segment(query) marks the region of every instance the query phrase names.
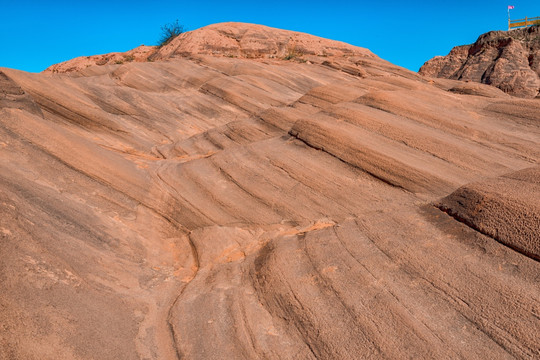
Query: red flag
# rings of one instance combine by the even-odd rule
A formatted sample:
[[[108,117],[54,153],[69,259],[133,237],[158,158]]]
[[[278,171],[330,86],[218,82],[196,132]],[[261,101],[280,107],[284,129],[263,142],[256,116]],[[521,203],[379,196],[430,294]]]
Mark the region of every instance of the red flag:
[[[508,7],[509,11],[510,9],[514,9],[514,6],[510,5]]]

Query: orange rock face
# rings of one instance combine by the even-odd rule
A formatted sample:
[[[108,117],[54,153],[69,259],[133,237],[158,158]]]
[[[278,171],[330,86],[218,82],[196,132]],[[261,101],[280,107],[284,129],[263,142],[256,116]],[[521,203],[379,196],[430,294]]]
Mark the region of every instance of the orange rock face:
[[[156,46],[148,46],[142,45],[127,52],[119,53],[111,53],[102,55],[86,56],[80,57],[61,63],[53,65],[44,70],[44,73],[61,73],[76,72],[95,65],[101,66],[106,65],[117,65],[132,62],[143,62],[148,61],[149,57],[155,53],[158,50]]]
[[[540,264],[538,258],[540,104],[534,99],[518,99],[487,85],[443,79],[430,79],[383,61],[367,50],[303,34],[248,24],[231,23],[214,25],[182,35],[163,48],[135,48],[134,60],[116,64],[117,53],[55,65],[41,75],[0,68],[0,359],[188,359],[507,358],[535,358],[540,356]]]
[[[438,56],[425,63],[418,72],[423,75],[435,77],[477,82],[494,86],[511,95],[526,98],[534,98],[540,96],[540,27],[536,26],[508,31],[494,31],[481,35],[474,44],[456,47],[446,56]]]
[[[170,59],[176,57],[187,57],[197,55],[209,55],[236,58],[263,58],[292,60],[301,58],[306,55],[313,55],[324,57],[359,55],[369,57],[375,56],[368,50],[340,42],[317,37],[307,34],[271,28],[260,25],[237,23],[224,23],[210,25],[194,31],[183,33],[168,44],[160,48],[156,46],[140,46],[127,52],[83,57],[79,57],[47,68],[44,72],[61,73],[79,71],[94,65],[99,66],[121,64],[131,62],[141,62]]]

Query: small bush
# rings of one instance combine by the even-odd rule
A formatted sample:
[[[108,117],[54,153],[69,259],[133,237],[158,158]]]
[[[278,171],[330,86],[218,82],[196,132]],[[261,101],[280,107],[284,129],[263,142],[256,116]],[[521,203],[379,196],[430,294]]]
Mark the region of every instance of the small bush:
[[[297,49],[295,44],[292,46],[288,47],[287,51],[287,55],[282,59],[287,60],[293,60],[303,56],[303,52],[302,51]]]
[[[161,27],[162,33],[161,37],[158,43],[158,47],[163,47],[169,43],[176,37],[184,32],[184,26],[179,24],[177,19],[174,23],[164,25]]]

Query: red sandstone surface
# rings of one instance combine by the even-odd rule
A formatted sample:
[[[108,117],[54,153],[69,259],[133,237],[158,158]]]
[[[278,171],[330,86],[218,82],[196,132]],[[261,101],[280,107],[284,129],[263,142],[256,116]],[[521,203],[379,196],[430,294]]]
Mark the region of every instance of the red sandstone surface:
[[[516,98],[488,85],[424,77],[380,59],[367,50],[311,36],[249,24],[228,23],[214,25],[184,34],[163,48],[137,48],[141,58],[116,64],[117,54],[75,60],[52,67],[41,75],[0,68],[0,359],[316,359],[403,358],[531,359],[540,357],[539,169],[540,147],[540,101]]]
[[[454,47],[447,56],[438,56],[426,62],[418,72],[422,75],[488,84],[498,88],[511,95],[526,98],[540,97],[540,25],[526,28],[515,29],[510,31],[494,31],[481,35],[474,44]]]

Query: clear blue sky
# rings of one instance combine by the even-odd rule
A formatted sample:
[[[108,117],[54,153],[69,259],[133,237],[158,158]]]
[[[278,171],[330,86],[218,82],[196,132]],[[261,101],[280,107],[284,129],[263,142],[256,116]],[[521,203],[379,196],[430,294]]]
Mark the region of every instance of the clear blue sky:
[[[128,50],[142,44],[154,45],[160,37],[160,27],[177,19],[190,30],[214,23],[230,21],[255,23],[279,28],[304,32],[368,48],[382,58],[415,71],[426,61],[436,55],[446,55],[453,46],[471,43],[482,33],[492,30],[507,30],[507,5],[514,5],[511,15],[513,19],[540,16],[540,0],[420,1],[353,1],[329,0],[259,2],[255,1],[142,1],[138,0],[126,1],[52,1],[0,0],[0,43],[2,47],[0,54],[0,67],[8,67],[33,72],[40,72],[50,65],[76,57]]]

